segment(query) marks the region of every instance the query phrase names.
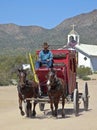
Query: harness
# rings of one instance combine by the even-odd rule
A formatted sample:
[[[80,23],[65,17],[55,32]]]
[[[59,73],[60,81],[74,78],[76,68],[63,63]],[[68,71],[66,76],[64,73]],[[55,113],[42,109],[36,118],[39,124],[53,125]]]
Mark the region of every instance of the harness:
[[[51,90],[58,90],[63,89],[62,84],[59,78],[58,77],[55,81],[53,86],[55,87],[51,87]]]
[[[63,88],[62,85],[61,81],[58,79],[57,78],[56,87],[57,91],[58,90]]]
[[[25,99],[25,97],[23,93],[24,89],[25,89],[26,92],[29,92],[30,84],[29,85],[28,81],[26,81],[24,87],[25,88],[21,88],[19,84],[18,83],[17,89],[20,94],[21,95],[23,100]]]

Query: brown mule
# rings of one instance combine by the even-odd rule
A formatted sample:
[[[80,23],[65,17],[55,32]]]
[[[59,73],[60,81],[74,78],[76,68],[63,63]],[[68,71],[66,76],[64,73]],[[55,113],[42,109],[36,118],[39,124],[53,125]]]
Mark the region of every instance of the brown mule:
[[[25,113],[23,110],[22,106],[22,102],[25,101],[26,98],[33,98],[31,97],[36,98],[37,98],[38,94],[39,88],[38,84],[34,81],[27,81],[26,78],[27,74],[25,70],[19,69],[18,70],[18,75],[19,79],[18,86],[17,85],[18,92],[19,106],[19,107],[22,117]],[[33,114],[31,110],[32,109],[32,105],[29,100],[27,102],[26,100],[26,116],[29,117],[37,115],[36,114],[35,108],[37,103],[35,101],[33,104]]]
[[[64,81],[63,80],[63,79],[57,77],[56,72],[53,70],[51,70],[48,74],[48,79],[47,83],[48,91],[48,95],[50,99],[50,105],[52,113],[53,116],[57,117],[58,113],[58,106],[60,99],[61,97],[62,99],[62,117],[65,117],[64,104],[65,106],[66,89],[66,85]],[[54,112],[53,104],[54,104],[55,110]]]

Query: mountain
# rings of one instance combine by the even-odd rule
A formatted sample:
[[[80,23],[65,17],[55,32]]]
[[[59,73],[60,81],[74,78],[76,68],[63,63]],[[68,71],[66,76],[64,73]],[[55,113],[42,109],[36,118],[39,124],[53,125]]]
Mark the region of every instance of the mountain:
[[[0,54],[16,54],[14,55],[20,54],[31,51],[35,51],[36,49],[40,49],[43,42],[46,41],[51,45],[54,45],[54,48],[58,47],[56,46],[61,46],[67,43],[67,36],[68,34],[72,29],[71,25],[73,24],[77,26],[75,26],[75,31],[77,31],[80,36],[80,42],[84,44],[93,44],[97,45],[97,9],[91,12],[82,14],[76,16],[65,20],[57,26],[56,27],[51,29],[47,29],[37,26],[20,26],[13,24],[0,24]]]

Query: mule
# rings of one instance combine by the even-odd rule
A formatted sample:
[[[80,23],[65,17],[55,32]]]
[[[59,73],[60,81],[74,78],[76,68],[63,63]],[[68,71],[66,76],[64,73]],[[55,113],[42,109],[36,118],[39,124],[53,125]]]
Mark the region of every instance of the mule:
[[[26,78],[27,74],[25,70],[19,69],[18,70],[18,75],[19,79],[17,88],[18,92],[19,107],[21,115],[24,116],[26,111],[26,116],[29,117],[37,115],[36,114],[36,110],[35,109],[37,102],[34,101],[33,104],[33,112],[32,109],[32,105],[28,99],[25,104],[26,104],[25,112],[23,111],[22,102],[24,101],[25,103],[25,99],[28,98],[33,98],[31,97],[36,98],[38,97],[39,86],[38,83],[37,83],[34,81],[28,81]]]
[[[65,117],[64,104],[65,106],[66,89],[66,85],[65,81],[62,80],[64,79],[58,78],[58,77],[54,69],[53,71],[51,68],[51,70],[48,74],[47,86],[48,90],[48,95],[50,99],[50,106],[52,113],[53,116],[57,117],[58,113],[58,106],[60,99],[61,97],[62,99],[62,117]],[[55,107],[55,111],[54,109]]]

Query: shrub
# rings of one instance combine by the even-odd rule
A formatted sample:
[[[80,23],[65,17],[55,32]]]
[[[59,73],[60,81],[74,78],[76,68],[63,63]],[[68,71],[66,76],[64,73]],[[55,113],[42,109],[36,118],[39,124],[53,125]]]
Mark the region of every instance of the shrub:
[[[82,77],[83,80],[91,80],[91,78],[86,76]]]
[[[9,85],[9,81],[7,80],[0,80],[0,86],[8,86]]]
[[[97,71],[95,71],[94,74],[97,74]]]
[[[0,56],[0,86],[3,86],[8,85],[12,82],[9,80],[13,79],[17,80],[17,68],[22,64],[27,62],[25,56],[19,55],[21,56],[16,56],[12,57],[14,56],[5,55],[4,56]]]
[[[83,66],[81,66],[77,68],[77,76],[80,78],[82,78],[88,75],[91,75],[92,73],[92,72],[91,68]]]

